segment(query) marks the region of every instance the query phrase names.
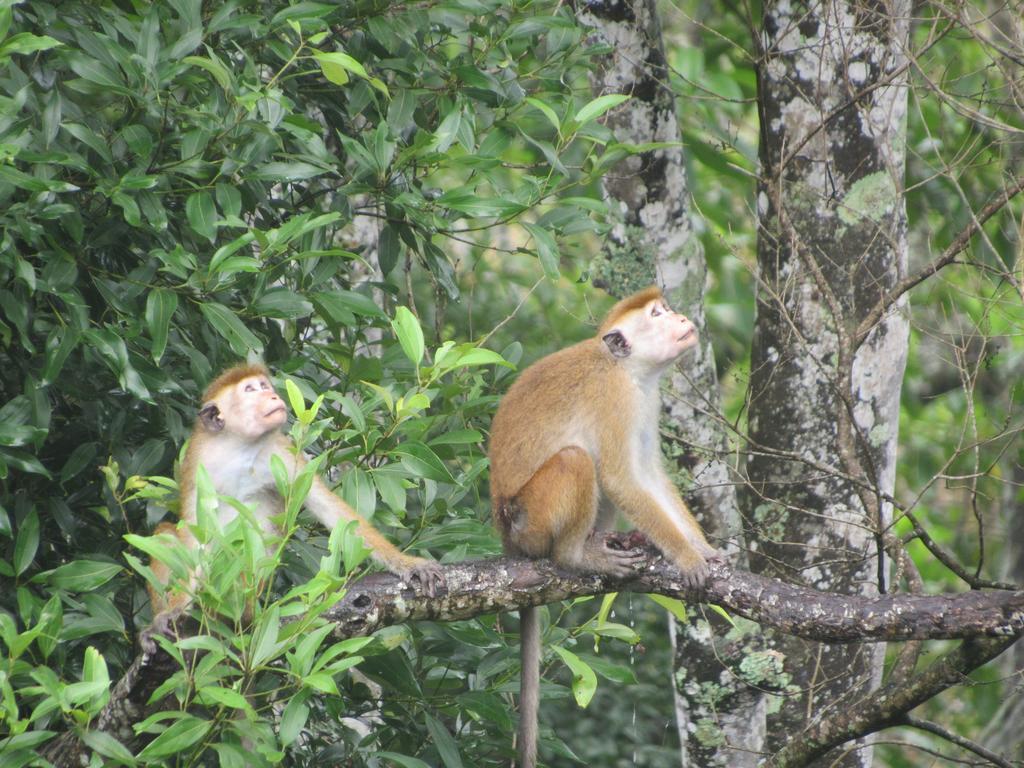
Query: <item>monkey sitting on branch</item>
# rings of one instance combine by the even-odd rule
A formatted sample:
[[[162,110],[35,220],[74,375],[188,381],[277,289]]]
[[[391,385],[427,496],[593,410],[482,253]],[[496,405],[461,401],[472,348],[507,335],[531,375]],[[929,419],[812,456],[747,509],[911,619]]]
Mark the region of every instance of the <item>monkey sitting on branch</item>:
[[[604,528],[611,520],[599,520],[599,502],[603,494],[678,567],[691,586],[701,586],[708,572],[708,562],[721,560],[721,554],[707,542],[699,526],[662,467],[658,422],[660,407],[659,378],[682,353],[696,344],[698,334],[692,321],[670,309],[656,286],[619,301],[604,320],[596,336],[543,358],[525,370],[503,398],[492,423],[489,451],[492,512],[507,554],[535,558],[548,557],[564,567],[625,575],[643,556],[640,551],[611,548]],[[535,768],[540,656],[540,633],[536,607],[520,609],[521,655],[520,720],[518,738],[519,768]]]
[[[154,532],[174,534],[184,546],[194,549],[199,546],[191,527],[196,525],[196,473],[203,465],[217,494],[238,500],[251,508],[258,524],[265,533],[278,533],[273,519],[284,511],[285,504],[271,470],[271,457],[280,457],[292,480],[308,463],[288,437],[280,431],[287,419],[286,405],[273,388],[268,370],[260,364],[239,365],[227,369],[209,385],[204,395],[180,472],[180,515],[182,524],[161,523]],[[357,532],[376,561],[432,597],[445,587],[443,568],[438,563],[402,553],[332,491],[315,473],[304,504],[329,531],[355,520]],[[152,647],[152,633],[165,633],[172,621],[189,605],[197,574],[192,574],[189,588],[172,588],[166,596],[149,586],[154,617],[153,626],[143,636],[143,644]],[[162,562],[153,559],[151,568],[158,581],[167,586],[171,570]],[[227,523],[237,513],[229,504],[220,505],[221,523]]]

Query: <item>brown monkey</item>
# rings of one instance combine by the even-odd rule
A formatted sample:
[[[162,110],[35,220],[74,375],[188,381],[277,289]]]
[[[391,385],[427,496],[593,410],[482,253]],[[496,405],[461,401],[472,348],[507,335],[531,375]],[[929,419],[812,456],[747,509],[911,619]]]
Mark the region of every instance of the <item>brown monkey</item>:
[[[489,453],[492,510],[506,553],[534,558],[549,557],[567,568],[625,574],[644,554],[610,547],[598,523],[598,505],[602,495],[615,505],[677,565],[691,585],[699,587],[708,572],[708,560],[718,560],[719,554],[709,543],[662,467],[658,423],[660,405],[659,378],[669,365],[697,342],[694,323],[670,309],[656,286],[617,302],[594,337],[545,357],[525,370],[503,398],[492,423]],[[539,686],[540,639],[536,608],[520,609],[522,654],[519,737],[519,768],[533,768],[536,763],[537,717]]]
[[[273,517],[283,512],[284,504],[271,472],[271,456],[281,457],[293,478],[306,463],[302,455],[295,451],[290,439],[280,431],[287,418],[286,406],[274,389],[265,366],[256,365],[234,365],[215,379],[206,390],[180,473],[180,515],[184,525],[160,524],[155,533],[173,533],[184,545],[195,548],[198,544],[189,527],[196,524],[196,473],[199,466],[204,466],[218,494],[232,497],[250,506],[265,533],[276,533]],[[430,597],[444,587],[443,569],[436,563],[402,553],[331,491],[321,478],[315,476],[305,504],[329,531],[352,520],[358,521],[357,531],[375,559],[395,574],[417,584]],[[185,590],[172,591],[167,599],[150,588],[154,617],[154,631],[164,631],[169,621],[189,603],[190,597]],[[171,579],[168,566],[153,560],[151,567],[158,579],[165,584]],[[235,516],[235,510],[225,503],[219,509],[224,522]]]

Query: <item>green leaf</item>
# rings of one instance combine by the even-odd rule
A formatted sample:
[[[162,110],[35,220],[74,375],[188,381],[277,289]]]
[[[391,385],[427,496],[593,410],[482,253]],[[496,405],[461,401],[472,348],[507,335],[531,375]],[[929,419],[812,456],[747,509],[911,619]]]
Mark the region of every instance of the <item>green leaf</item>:
[[[389,224],[384,226],[380,234],[378,242],[378,261],[382,274],[386,277],[395,267],[401,254],[401,244],[395,227]]]
[[[271,162],[260,166],[249,174],[250,178],[257,180],[289,182],[300,181],[316,177],[331,172],[331,169],[315,165],[310,162]]]
[[[573,119],[576,124],[581,126],[599,117],[609,110],[630,99],[630,96],[621,94],[607,94],[594,99],[584,106],[575,114]]]
[[[178,297],[175,292],[161,288],[156,288],[149,293],[146,304],[145,317],[150,336],[153,342],[151,352],[154,361],[159,363],[166,348],[171,320],[178,305]]]
[[[7,477],[7,468],[5,464],[24,472],[50,477],[50,473],[40,461],[34,456],[22,450],[14,449],[0,449],[0,477]]]
[[[277,654],[277,641],[280,628],[280,610],[276,605],[271,607],[259,617],[252,639],[252,647],[250,653],[250,667],[256,668],[271,660]]]
[[[68,58],[68,64],[75,73],[84,80],[95,85],[122,93],[124,84],[122,76],[112,65],[108,65],[75,50]]]
[[[573,653],[562,647],[555,645],[553,649],[573,673],[572,691],[577,704],[582,708],[586,708],[590,702],[596,690],[597,678],[592,668]]]
[[[121,191],[114,191],[111,196],[112,202],[118,206],[121,210],[126,223],[133,227],[138,227],[141,223],[141,215],[139,207],[134,198],[127,194]]]
[[[598,625],[591,630],[594,634],[603,637],[609,637],[623,641],[631,644],[635,644],[639,642],[640,638],[638,634],[627,626],[622,624],[611,622],[605,622]]]
[[[19,527],[15,543],[12,563],[15,571],[15,575],[20,575],[26,571],[33,562],[40,540],[40,523],[36,512],[33,508],[25,517]]]
[[[61,639],[64,615],[60,596],[55,593],[41,610],[38,625],[41,630],[36,640],[37,644],[46,660],[51,654],[56,647],[59,639]]]
[[[319,64],[326,79],[338,85],[345,85],[348,81],[348,72],[362,78],[387,96],[389,92],[385,84],[377,78],[370,76],[363,65],[351,56],[342,52],[324,52],[316,51],[313,55]]]
[[[340,695],[336,684],[331,674],[324,672],[317,672],[302,678],[302,683],[312,689],[322,693],[335,696]]]
[[[262,354],[263,344],[241,321],[229,308],[217,302],[205,301],[200,304],[201,311],[207,320],[220,336],[226,340],[237,355],[245,358],[251,350]]]
[[[138,757],[142,759],[151,759],[167,757],[183,751],[197,743],[205,737],[212,725],[211,721],[201,720],[191,715],[187,715],[170,725],[164,732],[160,734],[139,753]]]
[[[503,366],[512,367],[499,353],[482,347],[476,347],[468,350],[457,358],[452,367],[465,367],[494,364],[505,365]]]
[[[549,231],[537,225],[529,223],[523,223],[524,228],[531,234],[537,247],[538,255],[547,277],[553,280],[558,280],[559,274],[560,258],[556,241]]]
[[[456,106],[445,116],[438,127],[432,140],[433,148],[436,152],[443,153],[447,152],[457,138],[460,125],[462,119],[460,106]]]
[[[406,441],[395,447],[389,454],[399,457],[403,466],[416,476],[447,483],[455,483],[454,479],[440,458],[424,443],[416,441]]]
[[[403,768],[432,768],[429,764],[417,758],[392,752],[375,752],[376,757],[382,759],[389,761]]]
[[[5,40],[0,45],[0,58],[9,57],[15,54],[27,54],[49,49],[63,45],[60,41],[48,36],[39,36],[26,32],[16,34]]]
[[[444,725],[428,713],[424,714],[427,729],[430,735],[433,746],[437,749],[445,768],[464,768],[456,741]]]
[[[336,549],[341,552],[342,560],[346,574],[350,573],[362,563],[369,556],[370,550],[366,547],[362,538],[358,533],[358,521],[354,520],[343,526],[337,526],[330,534],[330,544],[332,551]]]
[[[602,599],[601,605],[596,618],[599,626],[605,623],[608,619],[615,601],[617,599],[618,593],[607,593]]]
[[[681,622],[687,622],[687,612],[685,604],[681,601],[677,599],[657,594],[648,594],[647,596],[655,603],[669,611],[675,618]]]
[[[603,678],[622,685],[635,685],[638,681],[634,670],[627,664],[619,664],[609,661],[598,656],[587,657],[587,663],[592,667],[596,674]]]
[[[133,766],[138,764],[131,752],[119,741],[107,732],[84,729],[76,733],[89,748],[103,757],[122,765]]]
[[[245,710],[250,709],[250,705],[244,696],[236,691],[226,688],[218,686],[204,686],[199,689],[198,693],[202,702],[208,704],[210,703],[234,709]]]
[[[282,745],[286,747],[294,741],[302,731],[307,721],[310,709],[308,702],[311,692],[304,690],[291,697],[282,714],[279,726],[279,735]]]
[[[186,201],[186,217],[191,228],[198,234],[212,243],[216,238],[216,222],[218,217],[213,196],[206,190],[191,193]]]
[[[30,731],[11,736],[12,737],[0,739],[0,755],[12,753],[22,750],[30,750],[43,744],[56,734],[56,732],[47,730]]]
[[[399,306],[391,323],[404,353],[414,365],[419,366],[425,351],[425,345],[423,333],[417,318],[407,307]]]
[[[473,217],[510,217],[518,214],[525,210],[526,206],[514,201],[497,198],[482,198],[473,193],[455,190],[446,193],[437,199],[437,203]]]
[[[279,319],[294,319],[312,314],[313,310],[312,303],[298,294],[284,287],[276,287],[268,290],[255,301],[252,308],[256,314]]]
[[[119,564],[92,560],[75,560],[38,577],[34,581],[44,577],[53,588],[79,592],[87,592],[97,589],[120,573],[123,569]]]
[[[561,128],[560,120],[554,110],[548,105],[537,98],[529,97],[524,100],[532,106],[541,111],[553,126],[555,130],[560,132]]]
[[[473,429],[459,429],[446,431],[429,441],[429,445],[433,446],[442,445],[448,445],[471,444],[483,442],[483,435],[480,431]]]
[[[129,362],[127,348],[124,340],[111,326],[100,329],[91,328],[84,331],[84,335],[113,373],[117,376],[119,384],[125,391],[129,392],[146,401],[150,400],[150,394],[136,371]]]
[[[729,613],[722,607],[716,604],[708,604],[709,608],[717,613],[731,625],[734,627],[737,625]]]
[[[242,235],[217,249],[211,258],[208,270],[211,275],[219,273],[227,259],[239,250],[256,239],[255,233],[247,232]]]
[[[302,420],[307,411],[304,398],[299,388],[292,379],[288,378],[285,382],[286,395],[292,410],[298,419]]]
[[[228,93],[232,91],[232,82],[231,73],[224,64],[211,55],[210,58],[195,56],[187,56],[182,59],[183,63],[201,68],[209,72],[224,91]]]

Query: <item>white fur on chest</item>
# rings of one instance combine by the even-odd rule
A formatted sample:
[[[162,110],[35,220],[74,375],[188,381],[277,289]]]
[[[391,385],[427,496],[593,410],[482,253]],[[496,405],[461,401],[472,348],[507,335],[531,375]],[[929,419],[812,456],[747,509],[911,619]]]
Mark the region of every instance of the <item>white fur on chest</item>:
[[[207,448],[202,457],[202,463],[208,472],[214,488],[219,495],[228,496],[253,506],[262,507],[266,505],[268,494],[277,494],[270,468],[270,458],[275,453],[272,441],[261,441],[254,443],[239,443],[224,441]],[[234,516],[231,506],[221,504],[222,522]]]

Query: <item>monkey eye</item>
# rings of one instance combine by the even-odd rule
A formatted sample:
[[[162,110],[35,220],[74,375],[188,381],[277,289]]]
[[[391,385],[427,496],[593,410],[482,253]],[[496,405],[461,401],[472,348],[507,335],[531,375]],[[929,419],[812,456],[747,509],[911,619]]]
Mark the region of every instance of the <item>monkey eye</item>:
[[[657,305],[652,306],[651,317],[656,317],[662,314],[661,308]]]
[[[243,391],[246,392],[251,392],[255,391],[254,385],[250,384],[246,384]]]

